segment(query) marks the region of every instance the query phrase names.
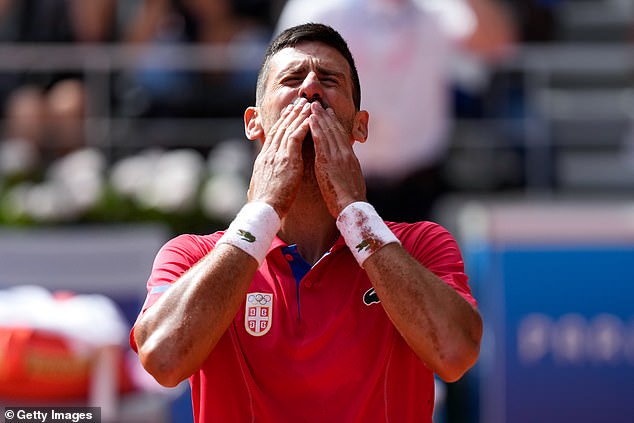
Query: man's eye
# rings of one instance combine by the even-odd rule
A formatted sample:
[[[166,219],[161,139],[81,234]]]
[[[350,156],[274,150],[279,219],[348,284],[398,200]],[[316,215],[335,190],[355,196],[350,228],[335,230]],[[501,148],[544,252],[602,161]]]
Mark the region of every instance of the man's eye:
[[[296,77],[288,77],[290,78],[286,78],[281,82],[286,85],[295,85],[299,83],[300,82],[300,78]]]

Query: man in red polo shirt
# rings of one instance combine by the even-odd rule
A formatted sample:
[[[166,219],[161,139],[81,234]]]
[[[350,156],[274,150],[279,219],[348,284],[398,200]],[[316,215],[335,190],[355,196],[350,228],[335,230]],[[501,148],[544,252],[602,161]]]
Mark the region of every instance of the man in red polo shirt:
[[[285,31],[270,44],[257,82],[256,105],[245,111],[245,131],[248,139],[261,141],[245,205],[226,231],[205,236],[181,235],[168,242],[158,253],[148,284],[148,298],[131,334],[131,343],[146,370],[165,386],[174,386],[189,377],[192,388],[194,413],[196,422],[431,422],[434,395],[433,374],[449,382],[459,379],[477,360],[483,324],[472,297],[456,242],[446,230],[430,221],[411,224],[384,222],[365,198],[365,183],[352,147],[353,142],[364,142],[368,136],[369,113],[360,109],[360,86],[353,59],[344,40],[332,28],[318,24],[304,24]]]

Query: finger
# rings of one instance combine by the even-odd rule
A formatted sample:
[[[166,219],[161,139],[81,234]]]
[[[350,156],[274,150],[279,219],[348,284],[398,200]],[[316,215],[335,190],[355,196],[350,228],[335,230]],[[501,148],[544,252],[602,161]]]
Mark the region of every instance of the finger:
[[[342,124],[337,118],[333,109],[329,108],[325,110],[325,114],[329,117],[324,121],[328,132],[330,136],[329,139],[333,140],[332,146],[333,150],[341,152],[342,151],[347,151],[351,150],[351,145],[349,141],[349,135],[346,131]]]
[[[341,139],[346,138],[346,134],[331,108],[325,109],[319,104],[314,104],[312,107],[313,117],[311,117],[311,130],[315,139],[316,148],[319,153],[330,156],[340,150]]]
[[[305,98],[290,104],[284,109],[280,117],[273,126],[269,132],[268,136],[271,138],[271,146],[276,150],[287,150],[288,148],[289,135],[293,133],[301,123],[305,120],[308,115],[304,108],[306,102]]]
[[[328,147],[323,144],[326,144],[326,140],[327,134],[324,126],[323,119],[323,113],[324,109],[319,102],[312,102],[311,107],[310,128],[315,146],[316,149],[324,150]]]
[[[309,123],[307,119],[311,113],[310,103],[308,103],[306,99],[300,99],[295,106],[287,118],[288,122],[287,126],[285,127],[284,136],[282,141],[283,145],[282,148],[292,148],[297,144],[301,144],[301,141],[305,138],[309,128]]]
[[[276,136],[280,128],[284,123],[291,112],[293,108],[293,104],[291,103],[284,108],[280,114],[280,116],[269,130],[263,144],[262,151],[265,151],[269,149],[277,150],[281,141],[281,137]]]

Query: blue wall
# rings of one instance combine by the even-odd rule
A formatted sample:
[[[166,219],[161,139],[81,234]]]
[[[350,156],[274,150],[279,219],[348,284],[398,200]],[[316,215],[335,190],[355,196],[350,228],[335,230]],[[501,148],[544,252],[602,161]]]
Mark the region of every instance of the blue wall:
[[[468,271],[480,302],[486,330],[478,373],[480,381],[479,392],[482,423],[540,423],[573,421],[577,423],[634,423],[634,271],[634,245],[610,244],[585,245],[557,244],[550,241],[542,245],[532,243],[492,243],[480,242],[463,245]]]

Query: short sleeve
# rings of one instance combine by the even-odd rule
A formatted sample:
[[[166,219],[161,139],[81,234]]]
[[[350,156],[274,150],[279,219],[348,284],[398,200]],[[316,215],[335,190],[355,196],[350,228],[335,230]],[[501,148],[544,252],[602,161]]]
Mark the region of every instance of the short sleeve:
[[[464,267],[464,262],[457,242],[450,232],[440,225],[430,222],[420,222],[413,224],[392,224],[391,228],[401,241],[403,245],[419,262],[450,286],[468,302],[477,308],[477,302],[472,293]]]
[[[147,295],[141,311],[139,317],[150,307],[155,304],[162,295],[169,290],[174,282],[190,268],[212,250],[222,233],[218,232],[208,236],[182,235],[173,238],[161,247],[154,260],[150,276],[147,282]],[[130,345],[137,352],[137,347],[134,338],[134,326],[130,334]]]

